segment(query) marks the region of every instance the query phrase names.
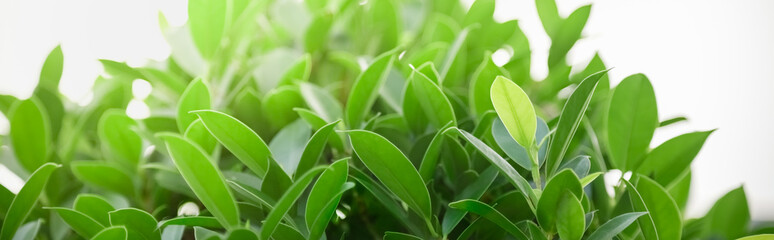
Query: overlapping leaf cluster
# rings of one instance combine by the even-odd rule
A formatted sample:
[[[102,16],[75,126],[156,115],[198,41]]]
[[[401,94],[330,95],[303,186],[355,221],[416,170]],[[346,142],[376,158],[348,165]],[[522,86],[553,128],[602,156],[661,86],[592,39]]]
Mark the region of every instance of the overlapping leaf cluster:
[[[752,228],[744,190],[740,187],[721,198],[704,218],[686,219],[683,214],[691,184],[690,164],[712,131],[685,133],[650,149],[654,131],[685,118],[660,121],[654,91],[647,77],[641,74],[629,76],[613,89],[602,60],[596,55],[586,67],[570,67],[564,59],[581,34],[592,6],[582,6],[566,17],[560,16],[553,0],[536,0],[537,10],[551,43],[548,62],[532,62],[530,44],[516,21],[498,22],[493,19],[494,0],[476,0],[468,10],[456,1],[438,0],[300,1],[189,0],[187,24],[170,27],[160,15],[161,28],[172,48],[170,59],[135,68],[120,62],[101,60],[106,73],[94,83],[94,101],[84,107],[65,100],[57,89],[66,58],[58,47],[47,57],[34,96],[25,100],[1,96],[0,109],[9,118],[10,128],[1,162],[27,182],[17,194],[0,187],[1,240],[10,239],[462,239],[732,239],[751,234],[773,233],[772,229]],[[145,100],[152,116],[136,120],[126,115],[135,78],[151,83],[154,92]],[[532,79],[531,64],[548,64],[549,74],[545,79]],[[599,177],[614,168],[632,175],[617,180]],[[506,63],[494,63],[492,53],[499,50],[509,53]],[[747,239],[766,239],[767,234]]]

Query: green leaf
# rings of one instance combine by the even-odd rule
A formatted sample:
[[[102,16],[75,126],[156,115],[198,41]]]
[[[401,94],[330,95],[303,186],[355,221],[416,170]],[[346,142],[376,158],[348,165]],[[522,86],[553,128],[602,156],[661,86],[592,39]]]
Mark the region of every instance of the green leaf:
[[[108,213],[115,210],[113,206],[103,198],[97,195],[89,194],[79,194],[76,198],[73,204],[73,209],[86,215],[98,222],[105,227],[110,225]]]
[[[583,190],[580,182],[574,172],[568,168],[554,175],[546,184],[546,186],[542,193],[539,201],[537,205],[537,210],[536,214],[538,222],[543,229],[549,232],[553,232],[558,219],[556,210],[560,204],[565,193],[565,191],[569,191],[576,199],[583,196]]]
[[[47,208],[55,211],[71,228],[71,229],[77,233],[81,236],[88,239],[93,237],[101,231],[105,227],[94,219],[85,214],[71,209],[63,208]]]
[[[272,154],[265,142],[251,129],[246,125],[235,118],[223,113],[212,110],[193,111],[193,113],[199,117],[206,128],[215,138],[245,165],[259,177],[263,178],[266,174]]]
[[[27,217],[29,215],[41,194],[52,172],[62,166],[54,163],[45,163],[32,173],[13,200],[4,218],[0,232],[0,240],[8,240],[12,238],[17,230],[22,224]]]
[[[400,203],[396,201],[388,192],[388,190],[379,185],[368,175],[356,168],[351,168],[350,175],[361,186],[370,192],[382,205],[389,212],[402,224],[413,232],[418,232],[417,226],[413,225],[409,220],[406,212]]]
[[[459,209],[477,214],[486,219],[496,224],[500,227],[505,230],[517,239],[528,239],[526,235],[514,224],[509,220],[501,213],[492,207],[484,203],[477,200],[467,199],[464,200],[456,201],[449,204],[450,208]]]
[[[439,129],[447,123],[452,122],[452,125],[456,126],[457,124],[454,111],[450,102],[440,87],[426,76],[420,72],[414,71],[409,79],[404,96],[404,109],[406,108],[405,104],[413,104],[413,102],[405,101],[405,98],[413,97],[422,109],[421,113],[425,115],[429,122],[434,128]],[[404,111],[404,114],[416,113],[418,112],[412,112]]]
[[[499,118],[495,118],[491,127],[492,136],[499,147],[505,152],[508,157],[524,169],[531,170],[532,164],[526,149],[517,143],[509,133],[503,123]],[[542,119],[538,118],[537,121],[537,130],[535,135],[536,139],[544,139],[549,132],[548,127]],[[547,144],[543,144],[540,148],[538,156],[540,158],[538,164],[542,164],[542,156],[544,156],[547,148]]]
[[[523,147],[530,150],[535,144],[535,135],[537,124],[535,111],[531,102],[528,96],[520,87],[510,80],[499,75],[495,80],[490,89],[492,102],[497,113],[511,136]]]
[[[89,185],[115,192],[130,197],[134,196],[135,190],[132,178],[128,174],[116,167],[106,162],[92,161],[73,161],[70,165],[73,173],[78,179]]]
[[[126,228],[122,226],[115,226],[111,227],[105,228],[95,235],[91,240],[111,240],[128,239],[128,234]]]
[[[435,175],[435,171],[438,166],[438,162],[441,151],[444,141],[445,136],[444,133],[447,128],[453,123],[449,122],[436,133],[427,147],[423,155],[422,162],[420,163],[419,172],[425,183],[427,183],[433,179]]]
[[[292,227],[286,224],[282,223],[280,223],[277,227],[277,228],[272,235],[273,239],[294,240],[303,240],[307,239],[299,231]]]
[[[599,176],[603,174],[602,172],[595,172],[597,173],[588,174],[590,175],[583,177],[585,178],[580,179],[581,185],[584,187],[591,183],[592,182]]]
[[[708,131],[694,132],[681,135],[671,139],[663,143],[648,153],[644,160],[636,171],[644,175],[650,176],[660,184],[666,186],[679,178],[689,168],[692,161],[696,156],[702,147],[707,138],[714,130]]]
[[[232,194],[226,184],[223,175],[219,170],[203,151],[203,150],[194,143],[176,134],[165,133],[157,135],[164,140],[170,156],[185,180],[205,207],[217,218],[223,226],[230,227],[239,225],[239,214],[236,202]]]
[[[378,56],[369,67],[359,75],[352,87],[347,102],[345,112],[346,125],[353,129],[360,128],[361,124],[377,98],[379,90],[383,84],[393,64],[395,58],[393,52],[388,52]]]
[[[197,226],[200,227],[204,227],[214,229],[221,229],[224,227],[220,223],[217,218],[205,216],[181,216],[183,217],[178,217],[162,221],[158,223],[158,228],[163,228],[167,226],[174,225],[179,225],[191,227]]]
[[[659,127],[663,127],[667,126],[684,121],[685,121],[689,120],[685,117],[679,116],[681,117],[676,117],[662,121],[659,123]]]
[[[386,231],[383,237],[383,240],[421,240],[422,238],[412,235],[409,234],[396,232]]]
[[[654,181],[644,176],[638,175],[638,181],[636,186],[628,181],[623,181],[626,183],[632,206],[635,211],[648,212],[647,217],[642,217],[638,219],[639,225],[645,239],[680,239],[682,231],[682,218],[679,209],[674,201],[664,188]]]
[[[287,124],[292,122],[299,117],[293,110],[293,109],[304,106],[304,100],[298,90],[295,86],[281,86],[283,87],[274,88],[265,95],[262,103],[263,113],[275,129],[283,128]]]
[[[61,49],[61,45],[57,45],[49,54],[46,58],[40,73],[40,76],[38,85],[58,93],[59,84],[63,70],[63,54]]]
[[[279,81],[277,85],[278,86],[286,85],[290,85],[294,83],[294,81],[308,81],[310,75],[312,64],[311,54],[305,54],[299,59],[287,70]]]
[[[579,199],[574,194],[566,190],[565,191],[556,209],[556,226],[559,237],[564,240],[580,240],[585,230],[585,220],[583,207]]]
[[[579,155],[581,156],[577,156],[571,160],[567,161],[558,168],[561,169],[571,169],[579,178],[583,178],[587,176],[589,172],[591,167],[591,163],[589,159],[591,157],[583,155]]]
[[[190,124],[184,133],[184,137],[191,140],[203,149],[208,155],[212,155],[216,148],[218,144],[218,142],[207,129],[204,125],[201,119],[197,119]]]
[[[227,1],[213,0],[192,0],[188,2],[188,12],[189,26],[194,44],[205,59],[212,59],[221,44],[221,40],[225,33],[227,25],[227,19],[228,5]]]
[[[305,100],[307,105],[322,118],[327,122],[332,122],[342,118],[342,108],[337,100],[327,91],[315,85],[307,83],[301,83],[299,86],[300,91]]]
[[[479,117],[489,110],[494,110],[490,96],[490,89],[496,77],[500,75],[506,75],[506,71],[496,65],[492,60],[491,53],[484,54],[484,60],[472,75],[469,90],[469,104],[474,114]]]
[[[774,234],[760,234],[758,235],[743,237],[736,240],[767,240],[774,239]]]
[[[658,115],[655,94],[649,81],[643,74],[637,74],[625,78],[615,89],[611,100],[607,122],[608,142],[612,166],[622,170],[627,170],[636,169],[639,165],[648,148],[654,132],[658,124]]]
[[[225,239],[228,240],[257,240],[259,239],[255,232],[254,232],[249,229],[236,229],[231,231],[230,231]]]
[[[183,134],[188,127],[197,117],[190,113],[188,113],[195,110],[210,109],[211,107],[210,93],[209,88],[202,79],[198,78],[191,81],[181,96],[177,106],[177,120],[178,130]]]
[[[309,231],[309,239],[319,239],[323,234],[340,201],[343,188],[347,179],[348,171],[348,162],[349,158],[345,158],[337,161],[330,165],[320,176],[310,191],[305,210],[305,219],[307,228]],[[355,186],[350,183],[349,188]]]
[[[148,213],[139,209],[133,208],[124,208],[109,213],[110,221],[112,226],[124,226],[127,231],[127,239],[137,239],[160,240],[161,236],[158,228],[156,219]]]
[[[602,225],[593,233],[589,235],[588,240],[605,240],[612,239],[620,233],[640,217],[648,213],[646,212],[633,212],[622,214],[611,219]]]
[[[547,172],[547,176],[551,177],[561,164],[576,132],[590,103],[597,85],[598,85],[600,78],[606,74],[608,69],[591,75],[580,83],[567,100],[559,117],[555,133],[551,139],[548,152],[546,166]]]
[[[354,130],[348,132],[350,137],[353,150],[371,172],[394,194],[399,198],[408,204],[410,208],[426,219],[428,219],[432,217],[430,196],[422,178],[408,159],[398,148],[385,138],[375,133],[363,130]]]
[[[561,23],[558,29],[553,33],[549,33],[551,40],[551,46],[549,49],[549,55],[548,64],[549,68],[555,66],[565,59],[566,55],[581,36],[582,31],[588,19],[591,9],[591,5],[586,5],[577,9]]]
[[[535,0],[535,4],[537,9],[538,15],[544,28],[546,33],[550,36],[553,36],[560,26],[564,20],[560,17],[555,0]]]
[[[533,212],[535,211],[535,207],[537,200],[537,198],[531,187],[527,181],[504,159],[488,146],[480,140],[466,131],[453,127],[446,131],[458,132],[462,137],[476,148],[490,163],[498,168],[503,175],[507,177],[508,181],[520,191],[520,192],[525,193],[524,195],[528,204]]]
[[[261,229],[260,235],[260,239],[268,239],[276,229],[284,215],[287,214],[290,209],[314,178],[326,168],[323,167],[316,167],[311,169],[295,182],[290,187],[277,202],[276,206],[268,214]]]
[[[294,175],[297,178],[304,174],[308,169],[310,169],[316,165],[321,157],[326,144],[335,127],[341,120],[337,120],[322,127],[314,133],[307,143],[301,155],[299,163]]]
[[[299,119],[285,126],[279,133],[275,135],[271,142],[269,143],[269,147],[276,161],[282,168],[286,175],[292,176],[296,169],[300,161],[303,149],[305,148],[305,145],[310,137],[311,128],[303,121]]]
[[[328,41],[330,33],[331,28],[333,24],[334,16],[333,14],[326,12],[322,12],[315,15],[314,19],[309,25],[306,30],[304,36],[304,51],[313,53],[317,52],[324,48]]]
[[[750,212],[745,192],[743,187],[739,187],[729,192],[718,200],[710,210],[705,218],[705,230],[707,234],[706,238],[719,239],[735,239],[744,236],[747,232],[748,226],[750,222]]]
[[[11,144],[16,157],[21,165],[30,172],[34,171],[48,161],[51,150],[51,129],[48,116],[45,109],[38,99],[34,97],[21,101],[16,101],[9,112],[10,134]]]
[[[478,178],[463,189],[461,193],[454,197],[455,200],[471,199],[476,200],[480,198],[484,194],[494,181],[498,174],[498,169],[494,166],[490,166],[485,171],[480,174]],[[457,209],[448,209],[444,215],[442,222],[442,232],[445,237],[459,224],[459,222],[463,219],[467,212]]]
[[[127,116],[125,112],[118,109],[111,109],[102,114],[98,124],[98,128],[99,137],[102,143],[103,149],[110,157],[109,160],[114,160],[127,166],[136,167],[139,161],[142,153],[142,138],[133,130],[139,126],[135,120]]]

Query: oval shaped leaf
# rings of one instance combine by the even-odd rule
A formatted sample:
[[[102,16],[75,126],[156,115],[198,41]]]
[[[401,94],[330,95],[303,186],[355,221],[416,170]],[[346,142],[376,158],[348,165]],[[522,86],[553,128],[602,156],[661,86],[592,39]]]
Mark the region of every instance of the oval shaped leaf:
[[[276,206],[270,211],[265,220],[260,232],[260,239],[269,239],[280,223],[280,221],[288,212],[314,178],[326,168],[322,167],[317,167],[312,169],[311,169],[295,182],[290,187],[277,202]]]
[[[568,191],[565,191],[556,209],[556,226],[559,237],[564,240],[580,240],[585,230],[585,219],[583,207],[575,194]]]
[[[334,127],[341,121],[335,121],[324,126],[317,130],[309,140],[306,145],[303,151],[301,156],[300,161],[295,172],[296,179],[302,175],[309,169],[310,169],[317,164],[322,154],[329,137],[333,131]]]
[[[271,152],[265,142],[251,129],[246,125],[235,118],[224,113],[212,110],[193,111],[202,121],[202,122],[209,132],[244,164],[257,175],[261,178],[264,177],[269,166],[269,162],[272,157]]]
[[[135,167],[139,161],[142,153],[142,138],[133,129],[138,128],[138,123],[133,119],[127,116],[125,112],[118,109],[112,109],[105,112],[100,119],[98,125],[98,130],[100,141],[106,144],[102,144],[103,148],[111,157],[109,160],[115,160],[128,166]]]
[[[484,203],[477,200],[467,199],[450,203],[449,206],[453,208],[475,213],[496,224],[505,230],[518,239],[529,239],[518,227],[509,220],[501,213],[492,207]]]
[[[416,98],[416,103],[418,103],[422,110],[421,112],[413,111],[414,112],[404,111],[404,114],[415,113],[420,113],[425,115],[429,122],[434,128],[439,129],[451,121],[455,127],[457,122],[455,116],[454,110],[449,100],[439,86],[422,73],[414,71],[409,80],[404,97],[404,104],[414,104],[413,101],[406,101],[405,98],[411,97]]]
[[[309,239],[318,239],[322,236],[327,225],[335,211],[341,198],[342,188],[347,180],[348,170],[348,162],[349,158],[345,158],[337,161],[330,165],[320,176],[310,191],[305,210],[305,219],[307,228],[309,231]]]
[[[222,37],[225,32],[227,20],[228,4],[226,1],[216,0],[192,0],[188,2],[188,21],[192,39],[195,45],[203,57],[211,60],[220,46]]]
[[[391,51],[378,56],[369,67],[359,75],[352,87],[347,102],[345,111],[345,120],[350,129],[360,128],[363,120],[378,96],[379,90],[384,82],[392,66],[395,57]]]
[[[94,161],[74,161],[70,164],[73,174],[79,179],[89,185],[115,192],[130,197],[134,196],[135,190],[132,178],[126,173],[116,167],[104,162]]]
[[[10,138],[14,153],[19,162],[24,168],[30,172],[34,171],[48,161],[50,151],[51,137],[51,133],[49,119],[43,105],[35,97],[25,100],[16,102],[11,108],[8,119],[10,124]]]
[[[398,148],[385,138],[373,132],[362,130],[355,130],[349,132],[353,149],[357,155],[371,172],[394,194],[409,205],[411,209],[427,219],[431,218],[431,203],[429,193],[421,177],[410,161],[406,157]]]
[[[637,170],[639,173],[650,176],[660,184],[666,186],[679,178],[689,167],[692,161],[701,149],[705,141],[714,130],[701,132],[694,132],[681,135],[666,141],[648,153],[645,159]]]
[[[90,217],[98,222],[104,226],[109,226],[109,212],[116,210],[109,202],[103,198],[97,195],[89,194],[79,194],[75,201],[73,205],[73,209],[82,213]]]
[[[556,209],[557,209],[565,191],[568,191],[577,198],[583,195],[583,192],[581,184],[574,172],[569,169],[565,169],[557,174],[548,181],[545,188],[542,193],[539,201],[537,205],[537,218],[538,222],[543,229],[549,232],[553,232],[557,220]]]
[[[157,222],[155,218],[147,212],[134,208],[124,208],[109,213],[110,222],[112,226],[124,226],[127,231],[127,239],[136,239],[159,240],[161,239],[161,235],[157,227]]]
[[[220,221],[223,226],[230,227],[239,225],[239,213],[235,199],[226,184],[223,175],[219,170],[203,151],[202,149],[189,140],[182,137],[176,134],[158,134],[165,141],[169,154],[186,182],[207,209]]]
[[[104,229],[94,236],[91,240],[117,240],[124,239],[124,240],[128,238],[128,236],[126,228],[122,226],[112,226],[114,227],[109,227]]]
[[[520,87],[510,80],[502,76],[498,76],[493,83],[490,90],[491,98],[495,110],[510,134],[521,146],[530,150],[535,143],[535,134],[537,126],[536,114],[533,106],[528,96]]]
[[[610,160],[614,167],[624,171],[637,168],[648,148],[654,132],[658,125],[658,115],[655,94],[649,81],[643,74],[637,74],[625,78],[614,90],[610,105],[607,122],[608,142],[611,160]]]
[[[681,216],[679,209],[674,201],[664,188],[654,181],[642,175],[638,175],[638,182],[636,186],[625,180],[631,200],[632,207],[636,211],[641,211],[650,213],[645,217],[638,218],[638,222],[643,235],[647,239],[680,239],[682,228]]]
[[[211,109],[211,102],[209,88],[200,77],[191,81],[181,96],[177,106],[177,125],[180,133],[184,133],[190,124],[196,119],[195,115],[188,113],[195,110]],[[208,1],[210,0],[203,0]]]
[[[602,225],[593,233],[588,237],[588,240],[605,240],[612,239],[640,217],[646,214],[646,212],[633,212],[629,213],[622,214],[611,219]]]
[[[70,209],[64,208],[48,208],[55,211],[70,227],[74,231],[84,238],[91,238],[98,234],[99,232],[103,230],[104,226],[92,218],[88,216],[83,213]]]

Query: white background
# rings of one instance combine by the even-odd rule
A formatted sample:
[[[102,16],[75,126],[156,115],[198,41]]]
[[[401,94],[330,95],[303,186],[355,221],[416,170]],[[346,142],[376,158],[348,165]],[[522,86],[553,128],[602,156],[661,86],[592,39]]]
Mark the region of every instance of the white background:
[[[744,185],[754,220],[774,220],[774,145],[771,139],[774,135],[774,30],[774,0],[599,0],[593,2],[591,17],[584,32],[584,39],[577,44],[570,57],[570,63],[581,66],[598,50],[608,67],[616,67],[609,73],[614,85],[629,74],[643,72],[653,81],[658,100],[660,119],[686,115],[690,121],[657,132],[653,146],[684,132],[719,128],[709,138],[693,165],[693,181],[687,214],[691,218],[703,215],[715,200],[731,189]],[[65,68],[60,90],[73,101],[81,101],[88,97],[88,88],[102,69],[95,59],[104,58],[140,65],[150,59],[163,60],[170,51],[158,29],[158,11],[163,11],[172,26],[186,22],[186,0],[139,0],[131,1],[109,0],[0,0],[0,94],[12,94],[22,98],[29,96],[37,81],[40,67],[48,52],[58,43],[62,43],[65,59]],[[519,19],[521,27],[529,37],[533,51],[533,74],[537,79],[545,76],[547,52],[549,41],[540,24],[532,0],[498,0],[495,15],[498,20]],[[577,7],[590,3],[586,0],[558,0],[559,9],[564,17]],[[17,185],[4,169],[0,166],[0,183]],[[0,133],[7,133],[7,121],[0,116]]]

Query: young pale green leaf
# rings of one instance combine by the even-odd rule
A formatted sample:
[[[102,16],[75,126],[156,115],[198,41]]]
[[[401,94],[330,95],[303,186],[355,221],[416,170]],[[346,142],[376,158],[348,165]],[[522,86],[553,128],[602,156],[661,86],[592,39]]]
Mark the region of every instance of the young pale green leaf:
[[[427,219],[431,218],[431,202],[428,190],[425,186],[422,178],[408,159],[398,148],[385,138],[375,133],[363,130],[354,130],[349,132],[350,137],[353,150],[371,172],[393,193],[399,198],[408,204],[412,210],[416,211],[420,215]]]
[[[301,158],[301,156],[306,144],[310,137],[311,128],[302,120],[299,119],[287,125],[275,135],[269,145],[269,147],[275,160],[282,168],[286,175],[292,176],[296,170]]]
[[[603,174],[603,172],[595,172],[597,173],[593,173],[586,176],[581,179],[580,178],[581,186],[583,187],[587,186],[589,184],[594,181],[597,177]]]
[[[666,186],[679,178],[689,167],[691,162],[696,156],[709,136],[714,130],[708,131],[694,132],[681,135],[671,139],[663,143],[648,153],[642,163],[636,171],[647,176],[652,176],[659,184]]]
[[[490,110],[494,110],[490,96],[490,89],[495,78],[500,75],[508,76],[507,75],[506,71],[496,65],[492,60],[491,53],[484,54],[484,60],[472,75],[469,90],[469,104],[473,113],[477,116],[481,116],[486,112]]]
[[[222,174],[201,148],[189,140],[184,138],[179,135],[166,133],[157,135],[165,141],[169,154],[186,182],[191,188],[202,203],[221,223],[223,226],[230,227],[239,225],[239,213],[235,199],[226,184]]]
[[[555,226],[558,220],[556,210],[562,200],[564,192],[568,191],[576,197],[576,199],[583,196],[583,190],[580,182],[574,172],[570,169],[566,169],[559,172],[548,181],[545,188],[542,193],[539,201],[537,205],[537,209],[536,213],[538,222],[545,231],[552,232],[556,229]]]
[[[627,170],[636,169],[639,165],[648,148],[654,132],[658,124],[658,115],[655,94],[649,81],[643,74],[635,74],[624,79],[614,90],[610,105],[607,122],[608,144],[613,167],[623,170]]]
[[[484,203],[477,200],[465,199],[448,204],[451,208],[458,209],[470,212],[477,214],[486,219],[496,224],[500,227],[505,230],[517,239],[521,239],[525,240],[529,239],[520,229],[501,213],[492,207]]]
[[[70,226],[70,228],[74,231],[81,236],[87,239],[92,238],[105,228],[104,226],[92,218],[83,213],[71,209],[63,208],[47,208],[54,211]]]
[[[53,171],[62,166],[54,163],[45,163],[32,173],[26,182],[19,191],[12,201],[4,218],[3,219],[2,228],[0,228],[0,240],[8,240],[12,239],[18,229],[23,223],[32,210],[33,207],[42,193],[44,187],[48,181]]]
[[[557,171],[563,160],[577,129],[578,129],[588,107],[600,78],[606,74],[607,70],[595,73],[589,76],[579,84],[567,100],[559,117],[555,133],[550,142],[547,158],[546,168],[547,176],[552,176],[555,171]]]
[[[535,143],[535,134],[537,126],[535,110],[528,96],[520,87],[510,80],[502,76],[498,76],[494,81],[490,90],[492,102],[495,110],[510,134],[521,146],[527,149],[532,148]]]
[[[308,81],[310,75],[312,64],[311,54],[304,54],[301,58],[296,61],[284,74],[277,85],[278,86],[287,85],[291,85],[295,81]]]
[[[191,81],[181,96],[177,106],[177,123],[179,132],[183,134],[190,124],[197,119],[195,115],[188,113],[195,110],[210,109],[211,107],[211,97],[209,88],[202,79],[198,78]]]
[[[626,183],[632,206],[635,211],[648,212],[647,217],[642,217],[638,219],[639,225],[645,239],[680,239],[682,231],[682,220],[679,209],[671,196],[667,193],[665,189],[656,182],[642,175],[638,175],[638,181],[636,186],[628,181],[623,181]]]
[[[124,240],[128,239],[128,235],[126,227],[122,226],[112,226],[114,227],[109,227],[105,228],[98,233],[93,237],[92,236],[91,240],[119,240],[124,239]]]
[[[580,240],[585,230],[585,220],[583,207],[580,201],[575,194],[565,190],[555,210],[556,222],[556,228],[560,238],[566,240]]]
[[[295,172],[294,176],[297,178],[304,174],[308,170],[315,166],[318,162],[325,148],[326,143],[333,132],[334,128],[339,124],[340,120],[338,120],[322,127],[314,133],[307,143],[301,155],[300,160]]]
[[[128,174],[116,167],[108,163],[99,161],[73,161],[70,165],[73,173],[77,178],[87,184],[118,193],[131,197],[135,195],[135,190],[132,178]]]
[[[305,219],[307,228],[309,231],[309,239],[319,239],[323,234],[327,226],[337,207],[343,192],[347,178],[348,172],[348,162],[349,158],[345,158],[337,161],[330,165],[320,176],[310,191],[305,210]],[[349,188],[355,186],[350,183]]]
[[[301,83],[299,86],[300,91],[307,105],[322,118],[327,122],[332,122],[342,118],[342,108],[337,100],[327,91],[315,85],[308,83]]]
[[[260,239],[269,239],[280,223],[280,221],[288,212],[294,203],[295,203],[306,188],[317,175],[325,169],[324,167],[316,167],[311,169],[295,182],[290,187],[277,202],[276,206],[269,213],[265,220],[260,232]]]
[[[622,214],[611,219],[602,225],[593,233],[589,235],[588,240],[605,240],[612,239],[620,233],[640,217],[648,213],[646,212],[632,212],[628,213]]]
[[[217,218],[205,216],[183,216],[162,221],[158,223],[158,228],[163,228],[167,226],[175,225],[179,225],[191,227],[197,226],[200,227],[204,227],[212,229],[221,229],[224,227],[220,223]]]
[[[97,127],[100,140],[104,143],[103,148],[110,157],[109,160],[114,160],[127,166],[136,167],[140,159],[142,152],[142,138],[133,129],[138,128],[138,123],[133,119],[127,116],[124,110],[112,109],[105,112],[100,119]]]
[[[421,113],[425,115],[429,122],[434,128],[439,129],[447,123],[452,122],[453,127],[457,125],[454,110],[448,99],[440,87],[425,75],[416,71],[412,73],[406,89],[406,93],[404,98],[410,97],[414,97],[422,110]],[[412,103],[408,101],[404,101],[404,105]],[[409,114],[410,112],[404,112],[404,114]],[[410,92],[414,94],[409,94]]]
[[[449,131],[456,132],[462,136],[467,141],[471,144],[491,163],[498,168],[503,175],[507,177],[508,181],[521,192],[526,194],[523,195],[531,209],[534,213],[537,200],[537,198],[531,187],[527,181],[504,159],[488,146],[479,139],[467,132],[458,128],[452,127],[447,130],[447,135]]]
[[[421,240],[422,238],[412,235],[404,233],[386,231],[383,237],[383,240]]]
[[[712,238],[735,239],[743,236],[747,233],[748,225],[750,222],[750,213],[745,192],[743,187],[739,187],[729,192],[717,201],[705,217],[705,230],[707,234],[706,238]]]
[[[484,194],[498,175],[498,169],[494,166],[490,166],[483,172],[479,176],[476,180],[463,189],[464,190],[453,199],[457,200],[470,199],[477,200]],[[459,223],[463,219],[467,212],[457,209],[448,209],[443,218],[442,223],[442,230],[443,236],[447,236]]]
[[[218,142],[207,129],[204,125],[201,119],[197,119],[190,124],[184,133],[184,137],[191,140],[205,150],[208,155],[212,155],[215,150],[217,146]]]
[[[161,235],[157,225],[158,224],[155,218],[147,212],[134,208],[126,208],[113,211],[109,213],[110,222],[112,226],[124,226],[127,231],[127,239],[161,240]]]
[[[73,210],[80,212],[88,216],[98,222],[103,226],[110,226],[108,213],[116,209],[106,200],[104,198],[97,195],[89,194],[79,194],[76,198],[73,204]]]
[[[251,129],[246,125],[235,118],[224,113],[212,110],[193,111],[193,113],[197,115],[209,132],[235,156],[261,179],[265,176],[270,162],[272,158],[271,152],[265,142]]]
[[[324,48],[327,43],[330,34],[330,30],[333,24],[334,15],[328,12],[321,12],[315,15],[314,19],[305,32],[304,39],[304,50],[307,52],[317,52]]]
[[[27,171],[32,172],[48,161],[51,150],[51,129],[48,116],[43,106],[37,98],[33,97],[22,101],[16,101],[9,112],[10,134],[11,144],[14,152],[19,162]]]
[[[188,2],[188,12],[189,26],[192,38],[195,45],[203,57],[207,59],[212,59],[219,48],[227,26],[228,2],[217,0],[193,0]]]
[[[363,120],[374,103],[378,95],[379,90],[384,82],[393,64],[395,57],[393,52],[388,52],[377,57],[371,65],[364,71],[360,74],[353,85],[348,98],[345,111],[345,118],[347,126],[353,129],[360,128]]]
[[[61,49],[61,45],[57,45],[49,54],[46,59],[41,70],[38,86],[49,89],[49,90],[58,91],[59,84],[63,70],[63,54]]]

